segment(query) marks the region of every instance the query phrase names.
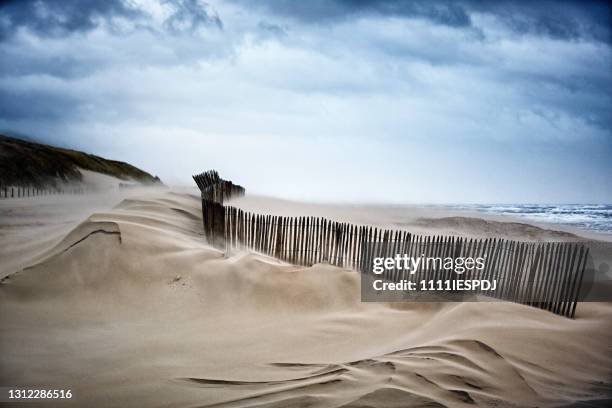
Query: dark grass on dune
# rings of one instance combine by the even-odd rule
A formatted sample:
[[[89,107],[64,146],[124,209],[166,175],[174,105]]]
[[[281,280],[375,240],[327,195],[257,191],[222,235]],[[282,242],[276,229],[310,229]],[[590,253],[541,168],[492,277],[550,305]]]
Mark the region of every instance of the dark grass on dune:
[[[43,187],[56,184],[60,180],[66,182],[77,182],[82,180],[82,175],[79,169],[89,170],[122,179],[130,179],[148,184],[162,183],[158,178],[136,167],[124,162],[106,159],[98,156],[82,152],[23,140],[0,134],[0,185],[14,185]]]

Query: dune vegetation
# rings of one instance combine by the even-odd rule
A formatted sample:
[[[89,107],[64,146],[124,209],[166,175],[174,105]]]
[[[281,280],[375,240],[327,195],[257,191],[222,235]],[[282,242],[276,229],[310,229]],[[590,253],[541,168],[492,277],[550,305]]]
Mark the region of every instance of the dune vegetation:
[[[134,166],[124,162],[106,159],[95,155],[73,150],[28,141],[0,134],[0,185],[10,185],[44,187],[55,186],[61,182],[80,182],[83,176],[80,170],[88,170],[115,177],[122,180],[130,180],[146,184],[154,184],[161,183],[160,179]]]

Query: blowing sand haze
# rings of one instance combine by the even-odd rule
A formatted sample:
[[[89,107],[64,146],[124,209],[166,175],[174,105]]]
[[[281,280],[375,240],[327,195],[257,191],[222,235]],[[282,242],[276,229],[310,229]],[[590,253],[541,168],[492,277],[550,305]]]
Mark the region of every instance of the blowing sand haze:
[[[612,407],[612,96],[612,10],[609,2],[498,0],[494,2],[427,0],[312,1],[232,0],[8,0],[0,5],[0,407],[254,407],[265,408],[550,407]]]
[[[321,262],[309,267],[294,266],[254,252],[233,250],[229,255],[209,245],[203,235],[201,200],[194,189],[151,189],[130,192],[105,209],[93,207],[102,196],[81,201],[83,220],[64,218],[64,206],[74,204],[73,196],[57,196],[54,201],[30,199],[2,200],[2,223],[4,250],[30,242],[30,257],[19,272],[5,271],[0,293],[2,328],[2,384],[18,384],[23,387],[71,388],[74,398],[61,404],[80,406],[464,406],[471,405],[550,406],[605,397],[609,391],[612,306],[607,303],[582,303],[574,320],[532,307],[505,302],[477,303],[360,303],[360,273]],[[307,204],[245,196],[231,203],[253,210],[282,206],[287,213],[309,210]],[[366,222],[376,225],[389,225],[387,209],[368,208]],[[333,218],[341,215],[343,207],[314,205],[311,212]],[[59,221],[69,226],[50,242],[41,230]],[[412,222],[409,210],[403,219],[397,215],[392,225]],[[481,235],[477,220],[473,229],[463,233]],[[26,237],[33,223],[40,229]],[[547,238],[552,231],[540,230],[541,237]]]

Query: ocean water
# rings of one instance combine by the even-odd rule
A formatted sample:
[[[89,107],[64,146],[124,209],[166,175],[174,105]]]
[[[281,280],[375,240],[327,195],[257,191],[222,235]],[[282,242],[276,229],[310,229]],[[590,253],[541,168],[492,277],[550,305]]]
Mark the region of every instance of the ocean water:
[[[453,205],[452,208],[459,209],[466,209],[501,215],[509,215],[531,221],[565,225],[585,230],[604,233],[612,233],[612,204],[565,204],[555,205],[525,204],[510,204],[506,205],[498,204],[475,204],[473,205]]]

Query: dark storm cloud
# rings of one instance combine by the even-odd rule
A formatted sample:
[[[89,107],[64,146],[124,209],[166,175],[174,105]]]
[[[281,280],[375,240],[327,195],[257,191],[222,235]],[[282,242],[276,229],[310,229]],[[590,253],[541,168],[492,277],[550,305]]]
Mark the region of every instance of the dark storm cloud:
[[[290,17],[306,23],[326,23],[343,20],[363,15],[374,14],[390,16],[422,17],[441,24],[459,27],[469,26],[471,22],[469,17],[462,5],[447,1],[411,1],[377,0],[372,1],[358,0],[316,0],[304,1],[282,0],[266,0],[255,2],[244,0],[233,0],[251,7],[262,7],[271,13]]]
[[[291,0],[266,0],[255,2],[244,0],[233,0],[251,7],[261,7],[270,13],[295,19],[304,23],[332,23],[366,15],[390,16],[425,19],[437,24],[455,27],[472,27],[471,13],[480,12],[492,15],[516,33],[527,33],[541,35],[564,40],[595,39],[599,41],[610,42],[611,7],[607,1],[548,1],[540,2],[518,1],[483,1],[475,0],[453,1],[443,0],[439,1],[423,0],[314,0],[299,2]]]
[[[145,47],[133,45],[127,52],[116,54],[100,52],[99,46],[117,49],[128,35],[140,31],[150,34],[150,38],[142,40],[143,44],[154,38],[165,43],[176,41],[174,37],[183,34],[192,35],[202,27],[222,28],[221,20],[205,1],[197,0],[161,0],[166,12],[164,20],[156,23],[148,10],[137,8],[135,4],[127,0],[96,1],[86,0],[28,0],[0,1],[0,77],[17,77],[41,74],[63,79],[78,79],[116,64],[169,65],[185,62],[212,51],[206,48],[176,50],[177,55],[173,62],[171,56],[144,52]],[[52,47],[39,47],[15,36],[21,28],[43,40],[54,39],[65,40],[71,33],[85,33],[96,28],[103,23],[106,30],[116,40],[113,45],[97,42],[76,53],[65,43],[55,41]],[[116,24],[118,19],[122,19],[121,24]],[[185,57],[185,52],[192,54]]]
[[[541,35],[562,40],[577,40],[581,39],[602,41],[609,43],[611,34],[610,25],[612,21],[612,7],[609,1],[583,0],[559,0],[555,1],[541,1],[537,2],[517,1],[473,1],[465,3],[468,9],[492,14],[516,33],[527,33]]]
[[[167,0],[163,2],[172,5],[174,12],[165,22],[166,27],[172,32],[193,32],[202,26],[206,26],[213,24],[222,29],[222,22],[218,16],[209,12],[206,4],[198,0]]]
[[[13,34],[20,28],[26,28],[40,36],[60,36],[75,32],[81,32],[90,30],[96,27],[101,19],[107,19],[115,17],[135,18],[141,15],[141,11],[134,8],[122,0],[111,0],[105,1],[87,0],[10,0],[0,2],[0,40],[4,40]]]
[[[41,37],[60,37],[76,32],[85,32],[94,29],[103,21],[109,22],[111,26],[114,18],[122,18],[130,22],[137,28],[154,29],[146,23],[149,16],[147,11],[140,9],[127,0],[9,0],[0,2],[0,41],[6,40],[21,28],[25,28]],[[213,25],[222,29],[222,23],[219,17],[208,9],[208,4],[200,0],[163,0],[163,4],[169,6],[171,13],[164,22],[164,26],[171,34],[177,34],[185,32],[192,33],[201,27]]]
[[[313,0],[305,1],[283,0],[232,0],[250,8],[260,8],[273,15],[288,17],[304,23],[333,23],[368,15],[389,16],[425,19],[433,23],[453,27],[474,28],[471,15],[476,12],[492,15],[508,28],[518,34],[528,33],[564,40],[593,39],[607,43],[611,42],[611,7],[609,2],[590,0],[573,1],[567,0],[534,2],[501,0],[497,1],[468,0],[458,1],[442,0],[438,1],[424,0]],[[18,29],[24,27],[41,36],[60,36],[74,32],[92,30],[102,21],[110,21],[118,16],[132,21],[147,17],[147,12],[137,8],[128,0],[9,0],[0,2],[0,40],[6,39]],[[165,0],[161,2],[174,10],[164,23],[165,28],[171,33],[193,32],[201,26],[213,25],[222,28],[222,21],[215,13],[210,11],[207,3],[200,0]]]

